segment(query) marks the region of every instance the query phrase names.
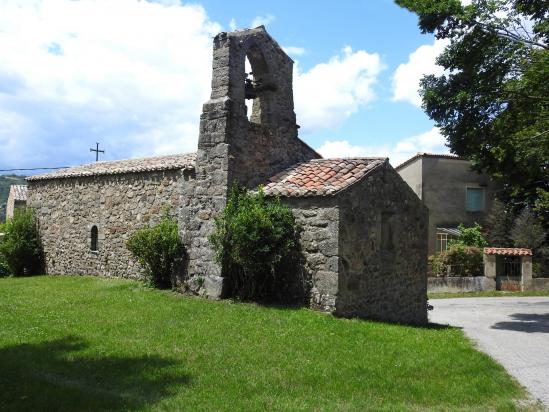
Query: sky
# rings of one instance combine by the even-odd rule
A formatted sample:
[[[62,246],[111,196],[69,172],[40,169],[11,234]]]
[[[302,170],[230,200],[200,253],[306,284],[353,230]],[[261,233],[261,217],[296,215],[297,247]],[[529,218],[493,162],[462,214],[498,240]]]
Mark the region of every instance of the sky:
[[[193,2],[174,0],[0,0],[0,169],[70,166],[95,161],[95,154],[89,151],[98,141],[105,152],[99,160],[112,160],[196,151],[201,106],[210,96],[212,41],[216,33],[263,25],[294,60],[294,102],[301,138],[325,157],[388,156],[393,167],[419,152],[447,153],[448,149],[437,128],[422,110],[418,91],[420,78],[427,73],[443,73],[434,61],[445,44],[419,32],[416,16],[389,0],[342,0],[338,2],[300,1],[197,0]]]

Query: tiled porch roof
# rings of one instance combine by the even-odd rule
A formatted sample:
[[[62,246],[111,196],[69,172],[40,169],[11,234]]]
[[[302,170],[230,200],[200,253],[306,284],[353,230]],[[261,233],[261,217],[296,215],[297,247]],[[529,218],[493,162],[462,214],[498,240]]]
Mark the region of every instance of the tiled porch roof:
[[[531,249],[523,248],[499,248],[493,247],[491,248],[484,248],[484,253],[488,255],[493,255],[514,256],[531,256],[532,254]]]
[[[10,190],[10,194],[12,195],[14,200],[19,201],[26,201],[27,199],[27,186],[25,185],[11,185]]]

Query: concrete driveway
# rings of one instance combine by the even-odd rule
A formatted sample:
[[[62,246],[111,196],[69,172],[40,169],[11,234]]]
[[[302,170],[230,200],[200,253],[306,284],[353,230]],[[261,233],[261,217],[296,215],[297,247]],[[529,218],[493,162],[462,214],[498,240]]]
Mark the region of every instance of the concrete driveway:
[[[429,314],[430,322],[449,325],[463,328],[465,334],[476,342],[479,349],[488,354],[505,367],[507,371],[529,390],[532,395],[542,401],[549,410],[549,297],[504,297],[500,298],[475,298],[433,299],[428,302],[435,307]]]

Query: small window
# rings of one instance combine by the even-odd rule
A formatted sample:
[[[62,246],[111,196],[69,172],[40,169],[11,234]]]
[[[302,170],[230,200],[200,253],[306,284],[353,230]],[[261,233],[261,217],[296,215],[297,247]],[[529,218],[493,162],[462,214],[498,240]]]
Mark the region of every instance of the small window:
[[[470,212],[484,211],[484,189],[479,187],[466,187],[466,210]]]
[[[393,235],[392,221],[393,214],[389,212],[383,212],[381,218],[382,218],[381,225],[381,246],[382,250],[389,252],[394,250]]]
[[[91,229],[91,246],[90,244],[91,251],[97,251],[98,249],[98,230],[97,226],[93,226]]]

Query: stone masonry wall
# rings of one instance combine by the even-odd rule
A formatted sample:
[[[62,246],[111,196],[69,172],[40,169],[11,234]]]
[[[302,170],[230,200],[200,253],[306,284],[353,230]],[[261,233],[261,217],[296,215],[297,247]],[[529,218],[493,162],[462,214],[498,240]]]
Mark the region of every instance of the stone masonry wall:
[[[222,294],[223,270],[214,262],[214,253],[207,239],[214,227],[214,218],[225,206],[229,189],[234,182],[252,188],[278,172],[298,162],[318,157],[317,153],[297,138],[297,126],[293,109],[292,70],[293,62],[267,33],[263,27],[219,34],[214,39],[211,95],[209,101],[204,104],[201,116],[196,166],[196,181],[184,188],[184,200],[181,223],[183,238],[188,250],[188,275],[205,277],[206,283],[220,286],[206,289],[216,291],[211,297]],[[256,88],[257,97],[254,101],[251,123],[248,119],[246,106],[245,65],[246,56],[251,63],[255,78],[265,87],[262,91]]]
[[[28,204],[35,209],[46,254],[46,270],[47,274],[90,275],[135,278],[140,278],[143,274],[139,265],[131,256],[125,245],[126,239],[137,229],[160,220],[165,206],[169,206],[171,214],[178,215],[180,207],[182,189],[189,178],[188,172],[177,170],[102,176],[71,178],[29,182]],[[98,251],[91,251],[91,230],[94,225],[98,227]]]
[[[338,250],[339,210],[335,198],[309,197],[311,198],[286,198],[282,201],[291,208],[297,223],[301,227],[300,244],[301,251],[303,258],[303,274],[310,287],[310,304],[313,308],[325,311],[333,311],[335,307],[335,297],[337,293],[338,281],[338,267],[339,263]]]
[[[415,194],[390,165],[386,164],[381,170],[350,187],[340,196],[339,243],[339,271],[338,292],[336,302],[336,314],[343,316],[356,316],[382,320],[416,324],[424,324],[427,320],[427,233],[428,211]]]

